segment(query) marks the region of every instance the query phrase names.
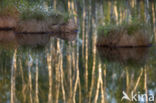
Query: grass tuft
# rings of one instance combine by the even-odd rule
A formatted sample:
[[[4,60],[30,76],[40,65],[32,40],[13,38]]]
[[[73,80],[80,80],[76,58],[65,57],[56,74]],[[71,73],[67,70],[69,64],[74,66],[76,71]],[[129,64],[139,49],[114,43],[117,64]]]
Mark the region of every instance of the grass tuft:
[[[36,7],[28,7],[30,8],[25,8],[21,9],[20,13],[21,11],[21,16],[19,17],[23,20],[29,20],[33,19],[40,20],[45,20],[48,15],[47,14],[42,8]]]
[[[53,24],[63,23],[67,23],[70,18],[72,17],[74,16],[72,16],[67,13],[63,13],[53,9],[48,11],[47,11],[43,8],[39,6],[37,6],[33,7],[25,8],[21,9],[21,20],[30,20],[35,19],[39,21],[44,21],[48,19],[50,19],[51,22],[53,22]]]
[[[98,28],[98,35],[103,35],[105,37],[112,33],[117,32],[124,31],[122,30],[127,31],[128,36],[129,35],[131,35],[136,34],[134,33],[140,30],[145,30],[150,32],[149,28],[147,27],[150,25],[146,24],[145,24],[141,22],[136,22],[134,23],[123,23],[119,25],[114,25],[108,24],[110,25],[100,26]]]
[[[119,30],[118,29],[118,27],[113,25],[109,25],[105,26],[102,25],[98,27],[98,35],[104,35],[102,36],[107,37],[111,31]]]

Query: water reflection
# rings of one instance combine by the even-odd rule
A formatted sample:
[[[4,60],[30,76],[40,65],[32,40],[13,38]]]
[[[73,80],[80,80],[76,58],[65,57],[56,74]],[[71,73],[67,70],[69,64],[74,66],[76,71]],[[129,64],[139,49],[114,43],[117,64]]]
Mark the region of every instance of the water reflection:
[[[17,44],[16,40],[16,36],[15,36],[13,31],[0,31],[0,41],[1,47],[7,48],[11,48],[9,47],[13,48],[11,47],[16,48]]]
[[[106,49],[97,49],[96,46],[97,30],[96,28],[98,23],[104,23],[102,24],[113,22],[115,25],[125,20],[131,20],[130,18],[135,11],[132,10],[136,8],[137,17],[146,17],[150,16],[149,20],[145,18],[144,19],[149,22],[153,26],[152,31],[155,26],[154,18],[155,12],[155,2],[144,3],[143,1],[131,0],[132,1],[125,0],[124,2],[112,1],[100,1],[96,2],[92,1],[83,1],[82,5],[76,1],[68,1],[68,9],[72,12],[76,12],[79,18],[80,28],[76,41],[65,41],[58,38],[50,38],[49,35],[25,35],[15,36],[10,33],[5,33],[8,35],[0,35],[1,39],[0,40],[5,45],[8,38],[8,42],[16,41],[17,45],[29,45],[27,49],[20,48],[12,49],[4,49],[0,47],[0,103],[5,103],[9,102],[14,103],[46,103],[44,102],[53,103],[121,103],[122,94],[123,89],[129,96],[132,91],[136,93],[140,92],[141,93],[156,94],[156,81],[155,77],[156,69],[156,64],[155,47],[150,48],[150,50],[142,49],[118,49],[114,50]],[[110,62],[113,61],[126,62],[130,59],[134,60],[137,63],[144,62],[138,67],[133,67],[127,64],[123,65],[117,62]],[[43,50],[29,48],[29,46],[40,44],[45,46]],[[56,4],[61,1],[54,0],[54,3],[56,10],[57,8]],[[151,36],[155,41],[155,30]],[[103,59],[111,60],[107,62],[103,62]],[[148,5],[153,8],[147,9]],[[130,103],[127,101],[122,101],[124,103]],[[71,34],[67,34],[69,39]],[[105,22],[101,21],[105,18]],[[99,53],[101,58],[98,57]],[[83,10],[79,9],[83,7]],[[82,41],[82,43],[78,41]]]
[[[112,61],[118,62],[122,64],[127,64],[131,63],[136,64],[141,64],[141,65],[145,64],[148,59],[149,54],[148,56],[149,50],[151,48],[146,47],[138,48],[111,48],[99,47],[97,48],[99,53],[99,54],[102,61],[105,62],[107,60],[111,62],[111,61],[114,62]]]
[[[77,36],[77,32],[69,33],[58,33],[52,34],[42,33],[44,34],[37,33],[33,34],[35,33],[30,34],[32,33],[19,33],[17,34],[13,31],[0,31],[0,42],[2,46],[6,45],[6,47],[17,47],[18,45],[21,46],[29,46],[33,47],[40,46],[46,46],[50,40],[51,37],[55,38],[59,38],[65,40],[71,41],[75,40]]]
[[[72,32],[74,33],[57,33],[53,35],[52,33],[52,37],[58,38],[69,41],[73,41],[76,40],[77,36],[77,32]]]
[[[16,34],[16,41],[17,41],[19,45],[24,46],[24,45],[33,46],[39,46],[37,45],[42,46],[44,46],[49,42],[50,38],[51,37],[47,34],[42,35],[44,34],[34,34],[36,35],[30,34],[25,34],[27,35],[22,34],[18,34],[17,36]]]

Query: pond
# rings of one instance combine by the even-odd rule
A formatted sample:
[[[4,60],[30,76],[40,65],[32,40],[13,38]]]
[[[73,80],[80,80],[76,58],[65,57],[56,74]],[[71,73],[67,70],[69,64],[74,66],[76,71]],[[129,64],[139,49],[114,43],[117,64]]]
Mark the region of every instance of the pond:
[[[156,39],[156,2],[151,0],[134,0],[112,1],[102,0],[97,1],[69,0],[65,2],[63,1],[50,0],[42,1],[38,4],[33,5],[43,5],[47,9],[49,5],[58,10],[71,12],[75,15],[74,19],[78,26],[78,30],[77,34],[73,33],[53,35],[45,34],[17,34],[10,30],[0,30],[0,103],[127,103],[131,102],[142,103],[156,103],[156,51],[156,47],[155,43]],[[128,48],[109,48],[97,47],[96,45],[98,34],[97,29],[98,25],[105,25],[109,24],[118,25],[125,21],[129,23],[137,18],[150,25],[149,27],[152,31],[149,38],[152,40],[152,47]],[[130,100],[122,98],[127,94]],[[133,99],[133,94],[136,95]],[[33,2],[38,2],[37,0]]]

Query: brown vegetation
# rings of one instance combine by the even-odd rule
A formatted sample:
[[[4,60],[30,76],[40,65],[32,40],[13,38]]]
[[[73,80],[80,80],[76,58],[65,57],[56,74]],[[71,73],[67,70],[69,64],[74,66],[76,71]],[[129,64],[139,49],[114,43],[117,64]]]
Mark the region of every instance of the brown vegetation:
[[[47,26],[46,22],[42,21],[38,21],[38,20],[33,19],[31,20],[25,20],[27,21],[20,20],[17,24],[15,31],[18,32],[43,32],[50,31],[50,30]]]
[[[12,6],[14,7],[9,7],[3,8],[0,12],[0,28],[15,28],[16,24],[18,20],[19,13],[17,9],[15,8],[17,7]]]
[[[0,28],[14,28],[16,25],[16,20],[15,19],[11,17],[7,17],[3,16],[3,18],[1,15],[0,20]]]
[[[62,33],[72,33],[76,31],[78,27],[75,23],[74,20],[70,19],[65,25],[61,25],[61,27],[60,28]]]
[[[108,36],[100,35],[98,38],[97,46],[101,46],[114,47],[136,47],[149,46],[150,42],[149,36],[149,32],[144,30],[144,28],[141,28],[137,30],[129,32],[128,30],[124,28],[119,28],[121,29],[114,29],[109,31],[107,35]]]
[[[58,24],[52,25],[47,22],[49,21],[39,20],[31,19],[33,20],[25,20],[27,21],[21,20],[19,21],[16,27],[16,32],[46,32],[61,33],[71,33],[77,30],[77,26],[74,22],[73,20],[69,20],[67,23],[63,24]]]

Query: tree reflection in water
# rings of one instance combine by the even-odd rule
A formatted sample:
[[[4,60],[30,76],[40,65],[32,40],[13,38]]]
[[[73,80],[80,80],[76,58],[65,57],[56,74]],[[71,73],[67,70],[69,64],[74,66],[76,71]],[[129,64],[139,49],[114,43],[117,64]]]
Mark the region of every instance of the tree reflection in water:
[[[155,2],[151,1],[149,3],[141,1],[134,0],[121,2],[115,1],[84,1],[81,3],[77,1],[73,0],[74,1],[68,1],[68,10],[77,14],[78,16],[78,21],[80,25],[80,30],[75,41],[70,41],[64,40],[57,38],[50,38],[50,35],[20,35],[21,37],[15,37],[11,34],[5,35],[0,35],[0,42],[3,44],[16,41],[16,47],[9,49],[4,46],[0,48],[0,102],[4,103],[8,102],[15,103],[29,103],[46,103],[44,102],[52,103],[96,103],[116,103],[114,102],[120,103],[122,96],[122,91],[125,91],[129,96],[132,91],[136,93],[140,91],[140,93],[151,93],[156,94],[156,82],[155,78],[156,68],[155,69],[156,63],[155,47],[147,48],[150,50],[142,49],[126,49],[128,50],[120,49],[115,50],[105,49],[96,49],[97,28],[98,24],[114,23],[114,25],[119,24],[126,20],[131,21],[131,17],[135,14],[136,17],[143,18],[145,22],[149,22],[152,26],[153,34],[150,35],[155,40],[156,31],[155,20]],[[135,61],[136,65],[141,62],[141,65],[134,66],[131,64],[127,64],[127,60],[132,59]],[[54,0],[54,4],[56,9],[59,1]],[[37,45],[42,45],[41,49],[33,47]],[[27,45],[26,49],[22,45]],[[122,102],[128,102],[127,100]],[[120,62],[124,62],[123,64]]]

